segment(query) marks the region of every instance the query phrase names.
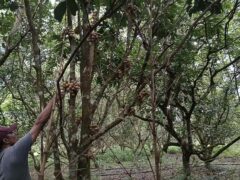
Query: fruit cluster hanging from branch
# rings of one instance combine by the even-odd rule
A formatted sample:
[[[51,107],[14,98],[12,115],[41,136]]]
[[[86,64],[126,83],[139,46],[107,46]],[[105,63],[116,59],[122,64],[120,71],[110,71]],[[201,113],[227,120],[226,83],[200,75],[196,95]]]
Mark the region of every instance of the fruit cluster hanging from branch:
[[[80,88],[80,83],[76,81],[69,81],[71,82],[65,81],[67,82],[63,82],[62,86],[65,92],[73,93],[77,93]]]

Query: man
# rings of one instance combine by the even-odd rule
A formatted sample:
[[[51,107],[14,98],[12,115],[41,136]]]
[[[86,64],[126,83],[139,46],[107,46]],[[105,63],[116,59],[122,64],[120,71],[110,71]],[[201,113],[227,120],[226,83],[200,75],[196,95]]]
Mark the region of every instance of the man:
[[[39,115],[36,121],[30,131],[23,137],[18,140],[17,137],[17,128],[16,123],[8,127],[0,127],[0,180],[30,180],[31,178],[29,173],[28,162],[28,154],[30,150],[33,143],[36,139],[41,131],[43,127],[49,119],[51,115],[53,104],[57,98],[53,98]]]

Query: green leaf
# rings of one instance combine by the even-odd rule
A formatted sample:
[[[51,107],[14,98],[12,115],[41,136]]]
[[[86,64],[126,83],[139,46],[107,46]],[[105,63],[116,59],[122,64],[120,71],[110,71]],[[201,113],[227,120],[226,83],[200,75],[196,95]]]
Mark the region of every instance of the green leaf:
[[[54,18],[60,22],[62,21],[63,17],[66,12],[66,1],[63,1],[59,3],[54,10]]]
[[[78,11],[78,7],[76,2],[74,1],[76,0],[67,0],[67,5],[71,13],[71,14],[75,16],[77,11]]]
[[[7,7],[5,0],[0,0],[0,11],[2,9],[6,9]]]
[[[5,2],[5,0],[0,0],[0,6],[3,6]]]

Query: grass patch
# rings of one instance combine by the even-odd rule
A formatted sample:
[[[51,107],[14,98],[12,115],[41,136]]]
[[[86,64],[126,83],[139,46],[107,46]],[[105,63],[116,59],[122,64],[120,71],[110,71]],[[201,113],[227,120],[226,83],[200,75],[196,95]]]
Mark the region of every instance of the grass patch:
[[[174,154],[181,153],[181,148],[179,147],[174,146],[170,146],[169,148],[168,146],[168,151],[166,151],[170,154]]]
[[[240,157],[240,143],[235,143],[237,144],[234,144],[223,152],[222,155],[224,157]],[[214,150],[214,154],[215,153],[224,146],[218,146],[220,147],[216,147]]]
[[[107,151],[101,154],[98,154],[96,158],[99,165],[100,164],[107,165],[107,166],[111,165],[118,164],[118,162],[120,162],[126,164],[132,163],[135,162],[146,162],[147,160],[146,154],[142,151],[143,152],[135,152],[131,149],[127,148],[123,150],[120,147],[116,146],[117,147],[113,147],[110,151],[110,149],[106,150]],[[148,153],[147,151],[148,155],[150,155],[149,151]]]

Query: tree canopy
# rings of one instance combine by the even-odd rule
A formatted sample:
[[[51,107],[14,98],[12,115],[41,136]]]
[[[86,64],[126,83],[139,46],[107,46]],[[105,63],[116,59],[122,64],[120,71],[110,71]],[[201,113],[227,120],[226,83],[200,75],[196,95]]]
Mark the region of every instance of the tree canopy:
[[[34,157],[35,167],[39,174],[39,179],[43,179],[47,160],[51,156],[54,160],[55,179],[62,179],[60,162],[68,161],[69,179],[91,179],[90,164],[93,155],[92,149],[96,147],[104,147],[104,140],[115,139],[113,145],[128,146],[136,151],[140,148],[150,143],[154,153],[156,172],[160,171],[159,167],[161,154],[171,146],[181,147],[183,166],[186,177],[190,176],[190,159],[192,155],[196,155],[207,164],[212,161],[227,148],[240,139],[238,132],[239,126],[239,51],[239,22],[240,15],[239,10],[240,2],[236,0],[181,0],[177,1],[155,0],[142,1],[138,0],[97,0],[93,1],[85,0],[65,0],[52,3],[48,1],[11,0],[0,0],[0,110],[1,124],[6,125],[16,121],[20,126],[21,132],[29,130],[37,116],[51,97],[61,90],[65,90],[65,96],[55,108],[53,116],[36,149],[41,151],[41,157]],[[156,173],[156,179],[160,179],[160,173]],[[212,151],[217,147],[219,151]]]

